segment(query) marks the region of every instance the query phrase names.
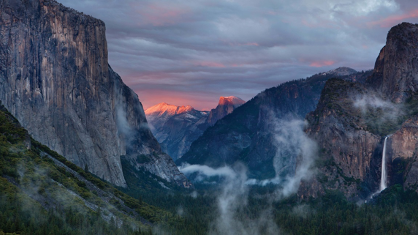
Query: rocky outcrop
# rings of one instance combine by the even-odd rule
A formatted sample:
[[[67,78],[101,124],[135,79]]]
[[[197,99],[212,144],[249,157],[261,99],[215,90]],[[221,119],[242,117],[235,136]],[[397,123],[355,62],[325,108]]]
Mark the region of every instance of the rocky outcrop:
[[[299,119],[303,120],[307,113],[315,109],[326,81],[331,78],[336,76],[335,72],[320,73],[309,78],[288,82],[266,90],[238,108],[233,112],[222,119],[218,120],[214,126],[207,129],[204,134],[193,143],[190,149],[183,157],[176,161],[178,165],[183,163],[194,164],[203,164],[214,167],[226,165],[232,165],[238,161],[244,162],[248,168],[250,177],[259,179],[274,178],[276,173],[276,169],[280,169],[280,175],[284,177],[295,173],[297,158],[291,154],[284,154],[288,157],[273,162],[280,146],[277,142],[276,129],[280,129],[280,122],[284,120]],[[370,72],[356,74],[343,77],[349,80],[363,78],[369,76]]]
[[[418,179],[418,165],[416,161],[418,141],[418,108],[416,59],[418,55],[416,48],[418,36],[417,25],[403,23],[392,28],[388,34],[386,46],[382,49],[376,61],[373,73],[363,84],[349,82],[337,79],[329,80],[321,94],[321,99],[316,110],[308,115],[309,127],[306,131],[308,135],[315,139],[320,146],[319,172],[312,184],[303,184],[299,192],[300,197],[315,196],[331,189],[340,190],[348,197],[365,198],[378,190],[381,177],[383,142],[388,135],[386,155],[386,164],[389,185],[398,184],[403,184],[405,188],[412,188],[417,191]]]
[[[306,116],[310,126],[306,129],[306,133],[318,143],[320,149],[318,165],[319,171],[317,182],[318,180],[322,184],[306,184],[301,189],[300,195],[308,196],[316,196],[321,193],[326,189],[340,190],[351,197],[358,196],[360,183],[367,180],[369,176],[373,175],[371,182],[369,182],[370,191],[377,190],[378,184],[378,174],[372,171],[379,171],[378,163],[380,154],[375,152],[382,149],[380,143],[382,138],[379,134],[370,132],[365,116],[362,109],[356,105],[356,97],[361,97],[366,95],[375,97],[376,94],[371,93],[366,87],[358,83],[354,83],[338,79],[331,79],[326,84],[321,94],[321,98],[315,111]]]
[[[412,94],[418,92],[418,62],[417,58],[418,38],[418,24],[402,23],[392,28],[388,33],[385,47],[381,51],[377,60],[376,59],[375,73],[368,81],[372,86],[393,101],[397,103],[405,102]]]
[[[153,161],[148,162],[146,167],[159,176],[181,185],[188,180],[178,172],[172,160],[164,155],[148,127],[144,112],[136,94],[124,84],[120,78],[108,65],[107,46],[105,34],[105,24],[101,21],[68,8],[52,0],[2,0],[0,4],[0,98],[6,107],[30,133],[33,137],[81,167],[88,167],[89,171],[118,186],[126,186],[119,156],[126,155],[134,164],[138,154],[154,156]],[[163,161],[164,168],[160,167]]]
[[[231,113],[237,108],[245,103],[245,101],[237,97],[231,96],[227,97],[220,97],[220,99],[217,107],[216,108],[211,110],[208,117],[207,121],[210,126],[214,125],[217,121],[221,119],[227,115]]]
[[[392,159],[403,158],[407,159],[413,157],[416,150],[418,146],[418,117],[416,116],[404,122],[401,129],[400,129],[391,135],[389,144],[390,148],[389,154]]]
[[[401,129],[395,132],[390,138],[388,153],[391,165],[400,165],[397,170],[392,170],[391,175],[392,180],[390,181],[392,184],[397,183],[403,183],[404,187],[413,189],[417,191],[418,189],[418,144],[418,116],[415,116],[404,122]],[[396,175],[397,171],[402,172],[397,178]]]

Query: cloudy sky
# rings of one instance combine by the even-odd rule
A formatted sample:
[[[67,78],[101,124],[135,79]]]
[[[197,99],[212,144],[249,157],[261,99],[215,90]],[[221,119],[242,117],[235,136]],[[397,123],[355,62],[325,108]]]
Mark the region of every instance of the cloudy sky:
[[[247,101],[263,90],[289,80],[304,78],[317,73],[330,70],[342,66],[347,66],[360,71],[372,69],[379,51],[385,43],[387,31],[393,26],[404,21],[414,23],[418,22],[418,1],[412,0],[57,0],[65,5],[100,19],[106,23],[110,65],[138,95],[145,108],[163,102],[178,105],[191,105],[197,109],[209,109],[215,107],[220,96],[235,95]]]

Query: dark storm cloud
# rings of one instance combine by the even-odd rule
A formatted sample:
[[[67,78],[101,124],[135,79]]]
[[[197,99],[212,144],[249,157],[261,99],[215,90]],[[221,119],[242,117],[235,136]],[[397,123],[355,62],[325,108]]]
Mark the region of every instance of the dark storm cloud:
[[[348,66],[358,70],[371,69],[380,50],[385,42],[387,31],[393,26],[404,21],[415,23],[418,18],[418,2],[406,0],[294,0],[290,1],[278,0],[257,1],[253,0],[200,0],[196,1],[174,0],[59,0],[65,5],[100,19],[106,23],[110,63],[128,85],[138,93],[140,99],[146,108],[163,101],[178,105],[191,105],[197,108],[209,109],[215,107],[219,97],[234,95],[247,100],[263,90],[289,80],[302,78],[341,66]]]

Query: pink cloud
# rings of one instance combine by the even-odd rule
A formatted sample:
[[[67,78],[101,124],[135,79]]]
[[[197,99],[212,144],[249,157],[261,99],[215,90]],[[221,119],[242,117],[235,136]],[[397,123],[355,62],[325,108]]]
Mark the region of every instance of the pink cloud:
[[[402,15],[396,15],[390,16],[386,18],[376,21],[368,23],[369,26],[373,26],[378,25],[383,28],[386,28],[391,27],[397,24],[402,22],[403,20],[411,18],[418,18],[418,9],[414,9]]]
[[[259,44],[255,42],[239,43],[232,42],[228,42],[229,45],[232,46],[259,46]]]
[[[259,44],[254,42],[250,42],[252,43],[247,43],[244,45],[255,46],[259,46]]]
[[[312,67],[319,67],[330,66],[334,64],[336,62],[332,61],[316,61],[314,62],[313,62],[309,65]]]
[[[302,19],[301,21],[302,25],[303,25],[309,28],[320,28],[333,29],[340,28],[341,26],[331,21],[324,19],[315,19],[314,21],[310,20]]]
[[[224,44],[231,46],[258,46],[260,45],[256,42],[247,42],[243,43],[239,42],[233,42],[223,39],[219,40]]]
[[[154,26],[158,26],[171,25],[177,23],[181,21],[182,16],[186,15],[189,11],[183,8],[173,7],[174,6],[169,6],[158,4],[151,4],[144,6],[140,6],[134,5],[133,7],[137,9],[136,12],[141,15],[144,22],[139,22],[139,24],[150,24]]]
[[[208,67],[221,68],[225,68],[226,66],[221,63],[210,61],[203,61],[199,62],[194,62],[193,64],[197,66]]]
[[[277,15],[281,14],[277,11],[269,10],[268,12],[267,10],[267,14],[272,15]]]

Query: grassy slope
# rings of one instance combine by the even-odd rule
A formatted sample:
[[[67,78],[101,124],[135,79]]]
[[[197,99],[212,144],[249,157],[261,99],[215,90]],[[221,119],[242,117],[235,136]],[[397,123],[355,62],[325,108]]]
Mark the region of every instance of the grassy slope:
[[[160,209],[128,196],[107,183],[78,167],[45,146],[30,138],[26,130],[22,128],[14,117],[1,106],[0,111],[0,216],[0,231],[27,234],[43,234],[51,232],[55,234],[63,233],[68,234],[130,234],[139,233],[138,230],[148,231],[150,224],[165,226],[171,223],[183,224],[182,219],[169,212]]]

